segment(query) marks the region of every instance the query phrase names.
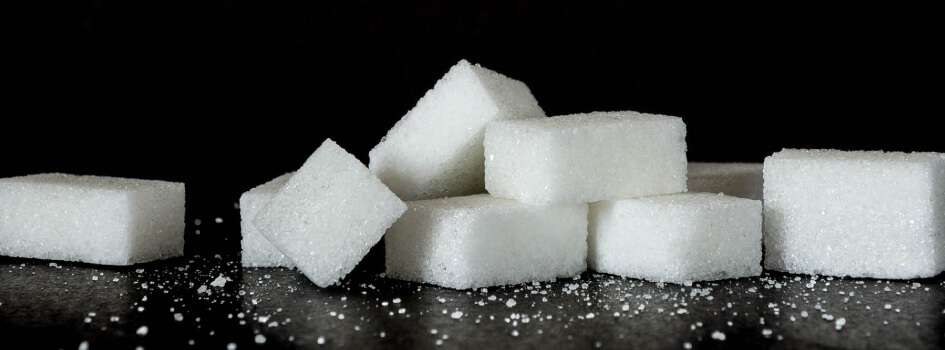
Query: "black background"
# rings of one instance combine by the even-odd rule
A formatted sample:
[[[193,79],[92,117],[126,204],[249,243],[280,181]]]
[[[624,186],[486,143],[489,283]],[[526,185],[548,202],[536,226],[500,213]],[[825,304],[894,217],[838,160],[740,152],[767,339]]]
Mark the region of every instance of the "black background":
[[[808,5],[761,3],[691,5],[635,4],[595,1],[409,2],[387,1],[253,1],[37,1],[29,11],[9,13],[18,20],[5,44],[7,100],[0,172],[2,177],[52,171],[181,181],[187,183],[188,219],[221,217],[233,228],[238,227],[238,213],[233,206],[243,191],[299,166],[327,136],[367,163],[367,153],[395,122],[457,61],[464,58],[527,83],[548,115],[607,110],[632,110],[681,116],[687,124],[690,161],[759,161],[784,147],[945,152],[941,129],[932,127],[941,117],[941,10],[929,7],[852,4]],[[226,242],[195,239],[188,229],[188,251],[233,251],[239,229],[226,230]]]

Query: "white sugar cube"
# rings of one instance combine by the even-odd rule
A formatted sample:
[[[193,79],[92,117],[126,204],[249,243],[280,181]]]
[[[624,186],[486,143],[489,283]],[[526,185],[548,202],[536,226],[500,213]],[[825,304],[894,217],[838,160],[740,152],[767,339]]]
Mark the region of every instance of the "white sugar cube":
[[[389,230],[385,237],[387,277],[427,283],[458,289],[483,287],[525,282],[553,280],[557,277],[573,277],[586,269],[587,204],[577,204],[546,206],[534,206],[484,194],[478,195],[408,202],[408,210]]]
[[[694,192],[722,193],[732,196],[750,199],[761,200],[763,192],[763,163],[714,163],[688,162],[688,178],[687,183],[688,191]]]
[[[586,202],[685,192],[687,164],[686,158],[685,125],[680,118],[631,112],[598,112],[543,118],[496,121],[488,126],[484,142],[486,187],[493,196],[513,199],[532,204],[553,204]]]
[[[242,194],[239,200],[239,207],[241,219],[242,246],[242,265],[250,267],[294,267],[294,264],[277,249],[264,237],[260,235],[252,221],[261,208],[270,201],[294,173],[287,173],[254,188]]]
[[[405,200],[414,200],[466,195],[485,192],[483,176],[483,135],[486,124],[494,120],[545,117],[544,113],[525,84],[480,66],[463,60],[454,66],[418,101],[417,105],[398,121],[383,139],[370,152],[370,168],[396,195]]]
[[[127,265],[183,255],[184,241],[185,187],[183,183],[98,176],[82,176],[50,173],[0,179],[0,255],[45,259],[74,261],[110,265]]]
[[[762,205],[761,201],[707,193],[678,194],[591,203],[589,219],[588,268],[601,272],[653,281],[686,284],[691,282],[716,280],[760,275],[762,254]]]
[[[945,270],[945,153],[911,153],[868,151],[806,150],[786,149],[768,157],[764,164],[764,179],[766,268],[795,273],[898,279],[932,277]]]
[[[328,139],[313,153],[303,165],[259,212],[253,220],[257,230],[291,261],[304,274],[318,286],[325,287],[335,283],[348,274],[380,239],[386,230],[406,209],[406,205],[382,183],[356,158]]]

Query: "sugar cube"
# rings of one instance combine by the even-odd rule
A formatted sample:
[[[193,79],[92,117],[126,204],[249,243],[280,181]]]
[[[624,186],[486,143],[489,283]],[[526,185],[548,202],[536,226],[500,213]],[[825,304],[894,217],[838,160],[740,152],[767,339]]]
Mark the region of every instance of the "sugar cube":
[[[796,273],[895,279],[932,277],[945,270],[945,154],[865,151],[811,150],[786,149],[767,157],[764,164],[765,268]]]
[[[335,283],[348,274],[381,238],[386,230],[406,209],[406,205],[368,170],[362,163],[328,138],[260,211],[253,220],[257,230],[291,261],[304,274],[318,286],[325,287]]]
[[[600,112],[543,118],[495,121],[488,126],[484,142],[486,189],[494,196],[513,199],[532,204],[553,204],[591,202],[601,200],[630,198],[652,195],[686,192],[686,158],[685,125],[681,119],[675,117],[629,112]]]
[[[544,113],[525,84],[480,66],[463,60],[454,66],[418,101],[417,105],[398,121],[382,140],[370,152],[370,169],[396,194],[404,200],[414,200],[485,193],[483,175],[483,135],[486,124],[493,120],[545,117]]]
[[[291,261],[287,258],[264,237],[259,233],[252,221],[261,208],[270,201],[294,173],[287,173],[254,188],[242,194],[239,200],[239,207],[241,219],[242,246],[242,265],[249,267],[294,267]]]
[[[750,199],[761,200],[763,192],[763,163],[715,163],[689,162],[687,186],[690,192],[698,192],[721,193],[732,196]]]
[[[707,281],[760,275],[762,255],[762,202],[718,194],[686,193],[590,203],[588,261],[589,268],[601,272],[653,281],[686,284],[697,281]]]
[[[477,195],[408,202],[408,210],[389,230],[385,237],[387,277],[434,284],[457,289],[475,288],[534,281],[546,281],[561,277],[573,277],[586,269],[587,204],[535,206],[482,194]]]
[[[184,240],[185,188],[183,183],[99,176],[82,176],[54,173],[49,173],[0,179],[0,255],[45,259],[74,261],[108,265],[128,265],[183,255]]]

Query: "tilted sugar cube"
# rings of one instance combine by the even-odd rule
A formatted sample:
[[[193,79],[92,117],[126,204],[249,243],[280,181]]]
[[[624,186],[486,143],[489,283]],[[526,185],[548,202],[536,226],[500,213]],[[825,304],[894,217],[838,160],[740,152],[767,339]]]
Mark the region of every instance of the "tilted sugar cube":
[[[732,196],[750,199],[761,200],[763,192],[763,163],[716,163],[688,162],[687,185],[688,191],[694,192],[722,193]]]
[[[764,164],[765,268],[798,273],[861,277],[909,279],[935,276],[945,269],[945,154],[865,151],[809,150],[786,149],[767,157]]]
[[[552,280],[558,277],[572,277],[584,271],[586,266],[587,204],[535,206],[483,194],[479,195],[407,202],[409,210],[389,229],[385,237],[387,276],[392,278],[429,283],[452,288],[461,289],[527,282]]]
[[[588,251],[588,268],[601,272],[653,281],[686,284],[697,281],[707,281],[760,275],[762,254],[762,205],[761,201],[707,193],[684,193],[623,200],[603,201],[590,204]]]
[[[486,123],[496,120],[545,117],[544,113],[525,84],[480,66],[463,60],[454,66],[418,101],[417,105],[398,121],[382,140],[370,152],[370,168],[396,195],[405,200],[414,200],[466,195],[485,192],[483,176],[483,136]]]
[[[686,158],[685,125],[680,118],[631,112],[597,112],[544,118],[496,121],[488,125],[484,142],[486,189],[494,196],[513,199],[532,204],[552,204],[590,202],[601,200],[629,198],[651,195],[686,192]]]
[[[241,243],[242,251],[241,261],[243,266],[254,267],[294,267],[294,264],[277,249],[264,237],[258,231],[253,223],[254,218],[261,208],[269,202],[294,173],[287,173],[254,188],[242,194],[239,200],[242,239]]]
[[[255,216],[254,223],[258,231],[295,264],[297,268],[318,286],[325,287],[335,283],[348,274],[381,238],[386,230],[406,209],[406,205],[382,183],[358,160],[329,139],[319,147],[266,205]]]
[[[98,176],[84,176],[50,173],[0,179],[0,255],[45,259],[73,261],[110,265],[127,265],[183,255],[184,240],[185,188],[183,183]]]

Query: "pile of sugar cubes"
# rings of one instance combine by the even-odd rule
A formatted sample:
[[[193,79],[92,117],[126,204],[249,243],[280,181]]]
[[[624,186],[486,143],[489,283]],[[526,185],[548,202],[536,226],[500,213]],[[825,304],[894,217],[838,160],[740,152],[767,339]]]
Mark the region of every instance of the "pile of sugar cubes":
[[[901,279],[932,277],[945,270],[945,154],[786,149],[767,157],[763,163],[687,163],[686,124],[678,117],[623,111],[547,116],[524,83],[462,60],[445,74],[370,152],[368,167],[330,139],[323,142],[297,171],[280,176],[241,195],[242,265],[250,267],[293,266],[321,288],[340,282],[383,237],[387,277],[462,289],[574,277],[588,269],[627,277],[680,284],[760,275],[763,268],[794,273]],[[0,179],[0,255],[124,265],[181,255],[183,243],[183,183],[53,174]]]
[[[463,60],[449,70],[371,151],[367,168],[328,139],[293,176],[285,175],[242,194],[243,266],[294,266],[321,287],[341,280],[383,236],[386,250],[386,277],[463,289],[572,277],[585,269],[660,282],[686,283],[761,275],[762,267],[789,272],[891,278],[932,277],[945,269],[945,154],[785,150],[769,157],[765,163],[686,163],[686,125],[677,117],[630,112],[603,112],[547,117],[524,83]]]

